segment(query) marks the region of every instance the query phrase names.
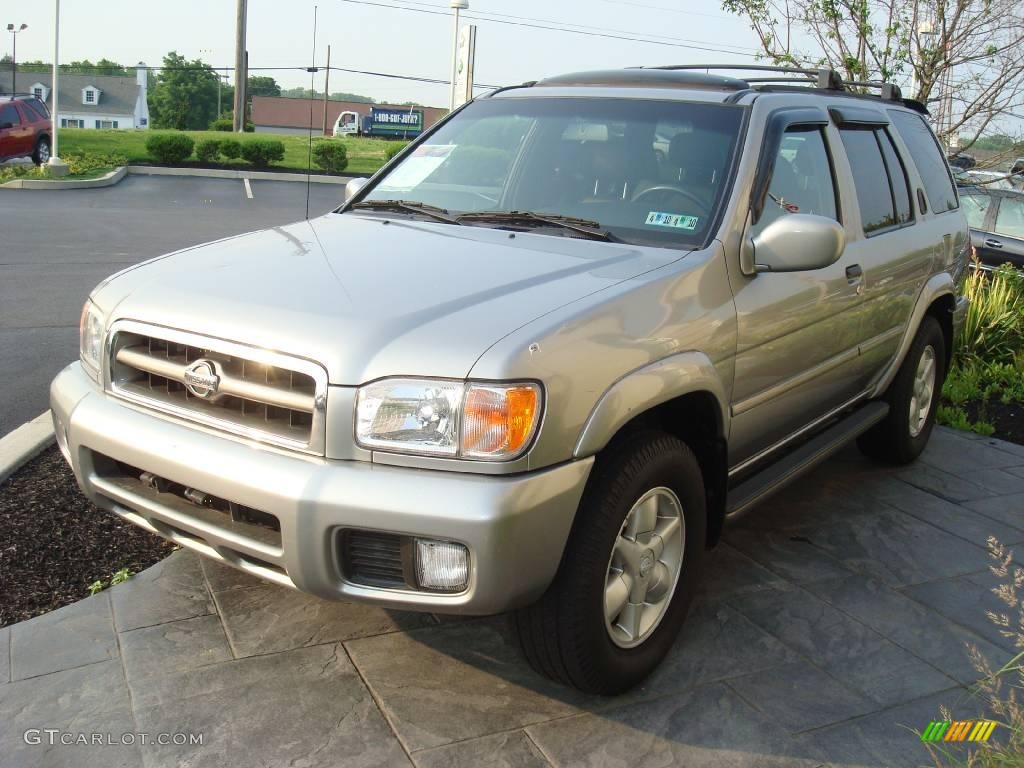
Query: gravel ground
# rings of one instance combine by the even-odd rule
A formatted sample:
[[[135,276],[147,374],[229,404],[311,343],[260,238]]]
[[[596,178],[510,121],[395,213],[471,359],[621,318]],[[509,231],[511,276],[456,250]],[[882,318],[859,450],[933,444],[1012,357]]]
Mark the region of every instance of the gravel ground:
[[[26,465],[0,486],[0,627],[37,616],[88,596],[88,585],[97,580],[107,580],[122,567],[136,573],[166,557],[174,548],[169,542],[122,521],[115,515],[97,508],[81,493],[70,469],[55,446]]]

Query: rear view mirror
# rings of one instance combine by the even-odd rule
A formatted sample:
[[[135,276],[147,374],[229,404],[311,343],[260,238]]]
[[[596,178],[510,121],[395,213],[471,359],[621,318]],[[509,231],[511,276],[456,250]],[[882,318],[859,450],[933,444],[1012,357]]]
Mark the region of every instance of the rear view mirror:
[[[345,202],[348,202],[365,186],[369,179],[364,177],[354,178],[347,182],[345,189]]]
[[[781,217],[765,227],[752,241],[753,266],[756,272],[786,272],[812,270],[827,267],[839,259],[845,247],[845,230],[835,221],[826,217],[807,214],[790,214]]]

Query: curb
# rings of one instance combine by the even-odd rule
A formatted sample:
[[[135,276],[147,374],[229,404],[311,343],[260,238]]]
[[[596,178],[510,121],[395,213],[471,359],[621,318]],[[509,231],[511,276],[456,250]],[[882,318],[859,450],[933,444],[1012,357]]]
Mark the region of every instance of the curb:
[[[51,412],[47,410],[35,418],[23,424],[0,439],[0,484],[51,444],[55,439]]]
[[[309,181],[313,183],[330,184],[346,184],[355,176],[328,176],[324,175],[287,172],[252,171],[244,170],[220,169],[200,169],[154,166],[142,166],[130,165],[126,167],[128,173],[134,175],[185,176],[215,178],[279,181]]]
[[[127,167],[120,167],[103,176],[93,179],[46,180],[40,179],[15,179],[0,185],[0,189],[41,189],[50,190],[83,189],[109,187],[115,185],[123,179],[127,172]]]

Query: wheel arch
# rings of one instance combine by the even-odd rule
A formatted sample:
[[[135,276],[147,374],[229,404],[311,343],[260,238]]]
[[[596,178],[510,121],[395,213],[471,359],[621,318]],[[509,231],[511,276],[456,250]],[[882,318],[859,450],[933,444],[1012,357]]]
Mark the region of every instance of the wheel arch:
[[[946,344],[946,365],[948,369],[952,357],[953,343],[953,314],[956,304],[956,288],[952,277],[947,271],[931,276],[922,288],[896,354],[872,390],[871,396],[876,397],[884,393],[895,377],[907,354],[925,316],[935,316],[943,330]]]
[[[707,543],[711,547],[718,541],[724,520],[727,477],[728,473],[727,442],[729,423],[728,401],[716,370],[708,357],[698,351],[675,355],[635,371],[620,379],[605,392],[593,409],[578,439],[574,453],[577,458],[597,454],[613,441],[632,431],[655,428],[673,435],[686,442],[696,456],[703,476],[708,508]]]

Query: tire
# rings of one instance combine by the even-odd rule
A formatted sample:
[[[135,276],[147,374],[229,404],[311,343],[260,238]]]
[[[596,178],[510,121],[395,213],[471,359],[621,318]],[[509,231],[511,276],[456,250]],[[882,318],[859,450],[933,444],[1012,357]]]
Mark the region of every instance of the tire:
[[[42,165],[49,161],[50,155],[50,143],[49,139],[45,137],[41,137],[37,142],[32,155],[32,161],[37,165]]]
[[[687,615],[699,577],[705,551],[707,520],[705,492],[700,467],[691,449],[677,438],[655,431],[637,432],[611,444],[596,460],[556,577],[538,602],[515,613],[514,624],[525,655],[532,667],[545,676],[588,693],[613,695],[631,688],[648,676],[670,649]],[[618,581],[645,590],[651,605],[641,601],[639,612],[627,605],[610,620],[606,619],[606,588],[613,597],[623,590],[632,598],[637,595]],[[663,546],[637,528],[631,541],[626,523],[653,515],[666,539]],[[633,623],[626,616],[643,616],[633,637],[623,626]],[[669,521],[675,516],[681,521],[678,535],[670,531]],[[636,568],[616,559],[625,552]],[[638,501],[646,498],[645,505],[630,515]],[[613,575],[620,565],[622,576]]]
[[[890,406],[889,414],[884,420],[858,438],[858,446],[865,455],[882,462],[897,465],[907,464],[915,460],[925,448],[934,427],[935,417],[946,369],[946,345],[942,328],[934,317],[926,315],[897,374],[883,398]],[[919,395],[928,384],[926,372],[923,380],[918,377],[930,363],[933,372],[927,408],[920,407],[920,398],[915,402],[915,394]]]

